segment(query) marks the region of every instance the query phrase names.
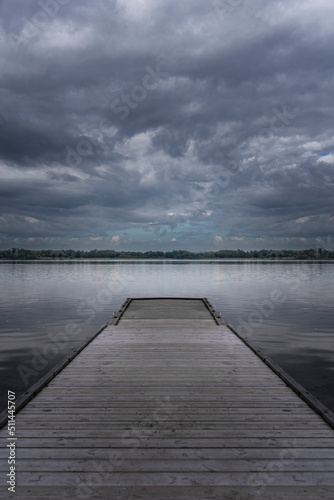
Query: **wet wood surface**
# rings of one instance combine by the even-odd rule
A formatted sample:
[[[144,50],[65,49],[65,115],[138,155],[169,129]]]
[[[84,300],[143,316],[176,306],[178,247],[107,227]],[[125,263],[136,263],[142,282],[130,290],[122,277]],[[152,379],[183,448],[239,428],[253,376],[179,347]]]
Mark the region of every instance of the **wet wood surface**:
[[[17,414],[17,490],[16,499],[64,498],[139,499],[217,499],[246,500],[254,498],[277,499],[334,499],[334,430],[288,386],[226,326],[217,324],[204,302],[199,299],[132,300],[123,313],[117,325],[109,325],[38,394]],[[4,443],[7,437],[6,427],[1,430],[1,472],[3,477],[8,468]]]

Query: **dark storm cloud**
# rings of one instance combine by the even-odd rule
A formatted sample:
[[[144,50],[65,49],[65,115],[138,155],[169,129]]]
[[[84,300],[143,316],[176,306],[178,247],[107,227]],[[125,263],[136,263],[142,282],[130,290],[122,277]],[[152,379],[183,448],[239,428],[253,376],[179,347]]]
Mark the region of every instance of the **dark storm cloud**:
[[[209,249],[218,246],[252,247],[315,246],[320,239],[330,239],[333,231],[333,121],[332,117],[333,33],[330,23],[334,10],[330,1],[322,0],[316,4],[309,1],[202,2],[150,1],[100,1],[42,0],[19,4],[9,1],[1,2],[0,157],[2,175],[0,232],[1,246],[76,246],[81,247],[122,245],[128,248],[170,248]]]

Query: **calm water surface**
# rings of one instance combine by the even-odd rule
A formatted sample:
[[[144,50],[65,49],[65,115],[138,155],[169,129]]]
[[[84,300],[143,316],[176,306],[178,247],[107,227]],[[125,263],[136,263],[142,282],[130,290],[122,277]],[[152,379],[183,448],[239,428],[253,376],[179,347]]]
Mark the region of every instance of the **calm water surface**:
[[[4,409],[8,388],[20,395],[36,382],[60,360],[107,321],[127,297],[175,296],[180,297],[207,297],[213,305],[242,335],[247,337],[271,357],[322,402],[334,412],[334,263],[330,262],[182,261],[56,261],[0,262],[1,294],[1,319],[0,334],[1,344],[0,411]]]

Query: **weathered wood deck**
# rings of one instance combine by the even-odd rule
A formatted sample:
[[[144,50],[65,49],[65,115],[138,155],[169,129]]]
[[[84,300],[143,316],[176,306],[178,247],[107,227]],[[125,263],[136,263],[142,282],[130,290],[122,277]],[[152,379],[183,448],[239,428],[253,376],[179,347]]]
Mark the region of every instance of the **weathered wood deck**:
[[[13,497],[20,499],[148,499],[217,500],[282,499],[334,499],[334,430],[225,325],[209,303],[199,299],[146,299],[128,301],[101,333],[19,412],[16,420],[17,436],[17,492]],[[2,441],[1,477],[8,473],[7,454]],[[0,498],[10,498],[1,483]],[[0,432],[1,439],[7,439],[6,426]]]

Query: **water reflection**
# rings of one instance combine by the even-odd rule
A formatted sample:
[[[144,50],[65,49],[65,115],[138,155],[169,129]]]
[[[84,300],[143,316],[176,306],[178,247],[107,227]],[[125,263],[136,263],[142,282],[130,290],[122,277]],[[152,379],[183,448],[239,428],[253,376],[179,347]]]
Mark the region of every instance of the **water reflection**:
[[[99,329],[127,297],[175,296],[180,297],[207,297],[231,324],[269,355],[325,404],[334,409],[334,386],[333,377],[334,355],[334,266],[332,262],[258,261],[235,260],[225,261],[149,261],[145,260],[119,261],[102,260],[96,261],[59,261],[0,262],[1,290],[1,383],[0,387],[2,404],[8,389],[15,390],[19,393],[25,391],[26,387],[18,373],[18,366],[23,365],[31,366],[34,353],[41,352],[66,332],[71,341],[66,348],[58,349],[57,355],[48,361],[45,371],[64,357],[68,350]],[[29,379],[29,384],[34,383],[43,373],[44,368]]]

